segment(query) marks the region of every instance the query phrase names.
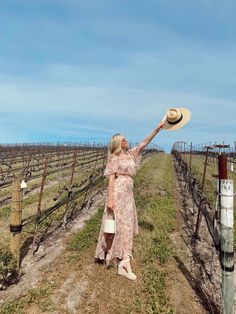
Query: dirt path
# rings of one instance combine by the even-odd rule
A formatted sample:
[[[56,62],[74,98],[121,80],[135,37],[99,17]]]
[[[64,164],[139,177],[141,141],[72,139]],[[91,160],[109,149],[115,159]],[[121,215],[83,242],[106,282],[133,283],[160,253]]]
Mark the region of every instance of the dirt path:
[[[90,239],[90,244],[87,248],[76,251],[67,250],[67,245],[74,237],[76,232],[84,225],[85,220],[95,214],[99,207],[103,207],[105,196],[105,191],[100,195],[91,208],[64,236],[64,238],[59,238],[47,248],[43,248],[38,253],[37,267],[32,267],[32,259],[25,260],[25,266],[29,263],[30,273],[25,267],[26,274],[22,282],[6,291],[0,293],[0,302],[7,303],[0,313],[28,313],[32,314],[43,313],[99,313],[103,314],[158,313],[197,313],[209,313],[203,307],[201,300],[191,282],[191,275],[188,267],[191,263],[191,255],[188,251],[188,247],[182,237],[182,233],[184,222],[181,216],[181,208],[172,208],[175,202],[182,202],[176,188],[177,181],[173,184],[174,173],[171,155],[161,154],[145,161],[136,182],[136,202],[139,218],[139,233],[134,239],[134,259],[131,264],[134,272],[137,276],[137,281],[134,282],[118,275],[115,267],[106,269],[104,265],[93,262],[96,245],[96,236]],[[169,221],[174,224],[170,232],[166,227]],[[15,300],[10,302],[13,295]]]

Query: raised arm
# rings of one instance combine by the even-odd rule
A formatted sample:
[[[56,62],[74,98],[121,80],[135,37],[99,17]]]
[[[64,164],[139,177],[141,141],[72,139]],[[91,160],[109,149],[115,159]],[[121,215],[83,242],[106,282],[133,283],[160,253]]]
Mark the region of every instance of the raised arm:
[[[160,130],[162,130],[164,126],[164,121],[161,121],[158,125],[152,132],[152,133],[145,138],[140,144],[139,146],[139,150],[140,152],[147,146]]]

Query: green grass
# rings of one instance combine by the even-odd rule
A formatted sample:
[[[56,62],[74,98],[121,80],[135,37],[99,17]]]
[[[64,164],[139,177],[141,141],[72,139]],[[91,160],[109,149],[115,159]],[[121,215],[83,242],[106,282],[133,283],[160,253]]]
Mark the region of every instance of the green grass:
[[[141,262],[143,266],[143,292],[145,295],[145,313],[173,313],[173,309],[165,292],[165,283],[166,277],[165,264],[170,256],[174,255],[174,249],[168,235],[174,230],[176,217],[173,196],[173,167],[170,155],[163,155],[153,156],[149,162],[139,172],[135,179],[135,183],[136,191],[135,196],[137,209],[142,208],[139,212],[139,225],[141,233],[136,242],[137,254],[141,256]],[[161,190],[166,192],[160,195],[157,191]]]
[[[54,307],[52,301],[48,298],[50,295],[53,287],[49,285],[46,286],[41,288],[34,288],[27,291],[27,294],[20,299],[11,301],[5,305],[0,309],[0,313],[3,314],[27,314],[27,306],[31,304],[37,304],[37,305],[43,312],[45,311],[49,311],[49,312],[54,310]]]
[[[175,219],[176,215],[173,197],[173,177],[174,173],[171,155],[160,154],[150,158],[150,160],[140,169],[135,177],[134,184],[135,191],[134,195],[138,212],[139,234],[134,237],[134,254],[141,264],[142,269],[141,284],[136,289],[130,305],[122,304],[122,313],[129,313],[134,310],[138,313],[145,313],[149,314],[160,313],[170,314],[175,312],[166,294],[165,285],[167,274],[165,266],[171,256],[175,254],[175,250],[169,238],[169,234],[175,229]],[[78,256],[87,249],[96,245],[101,223],[104,207],[101,207],[93,217],[86,221],[85,225],[67,244],[67,250],[72,253],[68,255],[65,262],[69,264],[77,263]],[[48,282],[42,288],[32,289],[23,297],[18,300],[13,301],[5,305],[0,312],[4,314],[17,313],[27,313],[27,306],[33,303],[38,305],[42,311],[53,311],[53,305],[50,299],[51,290],[52,288]]]
[[[88,248],[92,243],[96,242],[101,223],[102,216],[103,214],[104,208],[99,208],[95,215],[87,221],[83,229],[80,230],[75,236],[72,240],[67,243],[67,248],[70,250],[75,251],[79,251]]]
[[[5,220],[9,218],[10,213],[11,209],[10,205],[6,205],[8,206],[5,206],[1,208],[0,209],[0,218],[1,220]]]

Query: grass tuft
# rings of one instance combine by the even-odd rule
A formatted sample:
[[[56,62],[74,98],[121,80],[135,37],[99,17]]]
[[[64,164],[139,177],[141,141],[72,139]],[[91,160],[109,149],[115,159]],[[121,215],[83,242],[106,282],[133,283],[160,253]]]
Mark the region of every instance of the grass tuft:
[[[73,237],[71,241],[69,241],[67,245],[67,249],[74,251],[79,251],[87,248],[93,243],[97,241],[97,239],[101,223],[102,216],[103,214],[104,208],[99,208],[95,215],[87,221],[84,227]]]

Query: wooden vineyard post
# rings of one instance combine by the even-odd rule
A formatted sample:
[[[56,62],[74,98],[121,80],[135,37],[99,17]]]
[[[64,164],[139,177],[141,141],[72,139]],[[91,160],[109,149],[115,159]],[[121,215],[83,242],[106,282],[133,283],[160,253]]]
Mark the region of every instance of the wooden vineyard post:
[[[20,184],[20,179],[21,178],[17,177],[16,178],[13,182],[12,187],[12,200],[11,204],[10,223],[10,250],[11,252],[15,257],[17,261],[17,269],[19,272],[20,264],[20,235],[22,228],[22,192]]]
[[[41,208],[43,193],[46,179],[47,175],[48,160],[47,156],[44,163],[44,169],[42,179],[40,190],[38,205],[37,210],[37,211],[38,216],[41,212]]]
[[[190,157],[189,162],[189,171],[191,174],[192,160],[192,143],[191,141],[190,150],[190,154],[189,159]]]
[[[69,207],[70,203],[71,205],[72,195],[72,190],[74,178],[76,166],[77,166],[77,150],[75,150],[74,153],[73,158],[72,169],[70,181],[68,190],[68,194],[67,199],[66,206],[64,214],[63,221],[62,229],[65,230],[67,222],[67,218]]]
[[[186,142],[183,142],[184,146],[184,152],[183,153],[184,157],[184,161],[188,160],[185,158],[187,157],[185,147],[186,146]]]
[[[75,151],[74,154],[73,159],[72,170],[70,182],[70,189],[72,188],[74,176],[76,166],[77,162],[77,151]]]
[[[33,257],[36,251],[35,248],[36,236],[38,229],[38,224],[41,214],[41,209],[43,194],[45,184],[47,175],[48,161],[48,157],[45,158],[43,174],[42,179],[40,190],[38,203],[37,210],[35,218],[35,224],[33,240],[32,247],[32,251]]]
[[[105,165],[106,157],[107,153],[106,150],[104,150],[102,164],[103,162],[102,167],[102,171],[103,173],[105,169]]]
[[[234,227],[234,218],[233,205],[234,199],[233,180],[227,180],[227,158],[226,154],[219,154],[219,188],[220,218],[221,231],[220,252],[220,260],[222,272],[222,303],[223,314],[234,314]]]
[[[209,150],[212,148],[209,146],[205,147],[207,148],[205,159],[204,166],[204,171],[202,180],[202,184],[201,186],[203,192],[205,181],[206,172],[208,159],[209,154]],[[200,201],[200,208],[198,210],[197,223],[196,221],[195,237],[198,238],[199,238],[198,231],[199,233],[199,229],[201,222],[202,218],[201,203]]]
[[[99,150],[97,150],[96,159],[94,167],[91,175],[90,176],[89,181],[90,179],[89,185],[91,184],[91,180],[95,179],[94,178],[94,174],[95,174],[98,161],[99,155],[100,154]],[[87,189],[84,196],[82,203],[82,207],[81,205],[82,209],[85,205],[87,198],[88,192],[90,192],[92,196],[92,192],[94,188],[94,186],[92,183],[92,188],[91,190]]]

